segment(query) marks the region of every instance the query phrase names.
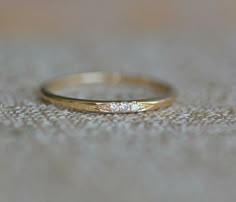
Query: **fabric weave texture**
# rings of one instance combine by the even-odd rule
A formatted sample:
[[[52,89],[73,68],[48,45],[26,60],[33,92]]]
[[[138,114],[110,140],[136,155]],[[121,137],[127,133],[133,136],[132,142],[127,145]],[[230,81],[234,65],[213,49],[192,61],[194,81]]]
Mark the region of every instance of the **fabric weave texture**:
[[[76,201],[87,202],[95,201],[100,202],[133,201],[137,202],[176,201],[213,201],[234,201],[236,197],[235,189],[236,181],[236,63],[235,57],[236,47],[234,37],[228,37],[217,39],[209,37],[180,39],[172,38],[153,38],[143,39],[109,38],[103,40],[81,41],[74,42],[8,41],[0,41],[0,180],[0,201],[5,202],[57,202],[72,202]],[[38,88],[43,81],[53,77],[74,72],[101,71],[127,71],[143,75],[149,75],[165,80],[174,85],[178,92],[178,100],[172,107],[163,110],[144,113],[112,115],[84,113],[58,108],[52,105],[48,105],[39,100],[37,93]]]

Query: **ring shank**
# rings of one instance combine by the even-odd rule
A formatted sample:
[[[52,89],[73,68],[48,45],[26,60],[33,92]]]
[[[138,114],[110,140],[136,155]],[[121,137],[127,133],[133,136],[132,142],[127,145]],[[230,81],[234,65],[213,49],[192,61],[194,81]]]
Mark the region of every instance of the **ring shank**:
[[[110,73],[92,72],[86,73],[76,74],[53,80],[48,82],[41,87],[40,94],[41,98],[45,101],[55,105],[63,107],[77,110],[81,111],[107,113],[125,113],[146,111],[150,110],[154,110],[170,106],[174,102],[176,98],[175,92],[172,87],[165,83],[138,76],[129,76],[118,73]],[[139,85],[148,87],[159,93],[163,94],[163,97],[161,99],[156,97],[148,99],[126,100],[94,100],[78,99],[70,97],[63,96],[55,92],[61,89],[68,88],[76,86],[83,84],[95,84],[98,83],[121,84]]]

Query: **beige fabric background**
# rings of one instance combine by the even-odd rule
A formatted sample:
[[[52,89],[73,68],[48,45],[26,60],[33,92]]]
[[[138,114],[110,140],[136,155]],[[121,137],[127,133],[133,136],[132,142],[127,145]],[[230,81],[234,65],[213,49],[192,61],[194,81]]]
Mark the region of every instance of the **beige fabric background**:
[[[1,133],[0,140],[0,193],[0,201],[32,201],[36,202],[47,201],[234,201],[235,197],[236,145],[235,133],[236,129],[235,95],[235,64],[233,38],[227,38],[223,44],[208,38],[206,44],[203,37],[197,40],[167,39],[163,38],[146,40],[136,39],[119,39],[115,38],[99,42],[81,42],[71,44],[28,42],[1,42],[0,72],[1,92],[0,100],[1,104],[0,123]],[[40,83],[47,78],[69,72],[99,70],[121,70],[149,74],[169,81],[175,85],[179,92],[179,99],[173,107],[160,111],[129,115],[109,115],[87,114],[59,109],[49,105],[45,105],[38,100],[36,91]],[[102,68],[92,66],[88,63],[98,64],[103,58],[107,58],[106,63]]]
[[[93,6],[93,1],[69,1],[68,5],[62,1],[50,4],[24,1],[18,4],[13,0],[9,3],[1,2],[0,27],[1,31],[0,50],[0,202],[7,202],[119,202],[196,201],[227,202],[235,201],[236,171],[236,64],[235,54],[236,48],[234,26],[234,2],[229,0],[224,3],[220,1],[201,1],[192,5],[193,1],[157,1],[146,4],[142,1],[134,1],[106,4],[111,11],[98,6],[100,13],[90,18],[84,18]],[[131,72],[156,77],[171,82],[179,92],[178,100],[173,107],[160,111],[126,115],[111,115],[89,114],[61,109],[42,103],[37,96],[37,90],[42,81],[55,76],[67,73],[99,70]],[[84,13],[76,12],[76,7]],[[140,14],[144,7],[144,14]]]

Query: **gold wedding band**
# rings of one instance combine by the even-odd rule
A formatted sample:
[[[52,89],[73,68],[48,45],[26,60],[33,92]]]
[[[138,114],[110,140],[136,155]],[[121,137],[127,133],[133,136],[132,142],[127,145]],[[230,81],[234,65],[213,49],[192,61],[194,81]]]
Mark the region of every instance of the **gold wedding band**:
[[[46,83],[41,87],[40,92],[40,97],[45,101],[52,104],[66,108],[87,112],[110,113],[131,113],[142,112],[152,110],[157,110],[161,108],[165,108],[170,106],[176,99],[176,95],[174,89],[169,85],[165,83],[142,77],[136,76],[130,76],[117,73],[90,72],[91,73],[86,73],[76,74],[53,80]],[[120,84],[140,85],[146,87],[148,87],[158,93],[164,95],[160,98],[159,96],[152,98],[148,99],[126,100],[97,100],[79,99],[71,97],[67,97],[56,93],[57,91],[65,88],[77,86],[81,84],[97,84],[97,83]]]

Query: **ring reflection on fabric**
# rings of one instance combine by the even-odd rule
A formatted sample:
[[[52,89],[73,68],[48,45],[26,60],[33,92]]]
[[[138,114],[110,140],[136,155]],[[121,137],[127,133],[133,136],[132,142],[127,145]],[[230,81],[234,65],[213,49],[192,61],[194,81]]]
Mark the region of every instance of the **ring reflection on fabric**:
[[[157,110],[161,108],[165,108],[170,106],[174,102],[176,98],[176,94],[172,87],[164,82],[160,82],[146,78],[138,76],[131,76],[118,73],[111,73],[93,72],[88,73],[84,73],[67,76],[57,79],[48,82],[43,85],[40,90],[40,97],[45,101],[52,104],[66,108],[87,112],[110,113],[131,113],[142,112],[152,110]],[[60,95],[57,91],[61,89],[73,87],[83,84],[98,84],[100,83],[104,83],[116,85],[117,84],[123,84],[144,86],[154,90],[158,94],[163,95],[150,98],[141,99],[123,100],[103,100],[81,99]]]

